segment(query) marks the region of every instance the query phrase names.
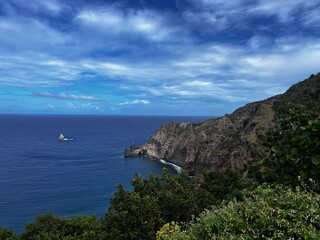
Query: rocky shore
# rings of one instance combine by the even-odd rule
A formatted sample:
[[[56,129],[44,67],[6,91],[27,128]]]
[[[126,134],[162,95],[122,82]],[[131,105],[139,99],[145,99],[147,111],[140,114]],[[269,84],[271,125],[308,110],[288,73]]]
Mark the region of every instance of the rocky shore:
[[[268,149],[262,143],[266,134],[270,129],[275,127],[274,119],[280,117],[283,111],[288,111],[291,107],[300,108],[306,110],[313,108],[316,102],[319,106],[320,96],[320,74],[310,76],[310,78],[291,87],[286,93],[261,101],[248,104],[225,116],[198,123],[169,123],[161,126],[151,138],[143,146],[132,146],[124,151],[125,156],[130,157],[143,156],[160,160],[164,160],[182,167],[194,175],[200,175],[206,172],[211,171],[220,172],[229,169],[245,169],[253,162],[268,156]]]

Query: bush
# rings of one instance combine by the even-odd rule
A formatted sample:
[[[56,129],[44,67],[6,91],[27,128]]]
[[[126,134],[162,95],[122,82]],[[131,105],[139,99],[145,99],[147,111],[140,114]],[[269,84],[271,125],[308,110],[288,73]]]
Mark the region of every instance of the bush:
[[[264,161],[262,171],[262,178],[267,181],[275,181],[288,184],[298,184],[298,176],[306,182],[311,179],[317,182],[320,180],[320,118],[302,113],[295,113],[291,111],[290,116],[287,117],[280,120],[280,128],[272,133],[269,139],[269,146],[271,150],[271,156]]]
[[[49,213],[37,216],[35,223],[27,223],[26,226],[25,232],[21,235],[21,239],[26,240],[42,239],[51,240],[56,240],[60,239],[69,240],[81,240],[102,239],[104,234],[103,234],[100,221],[97,220],[95,216],[80,216],[73,218],[61,218],[50,212]]]
[[[268,186],[270,185],[262,185],[251,191],[244,191],[245,200],[240,202],[234,201],[229,202],[227,205],[215,206],[211,209],[202,213],[196,222],[192,223],[187,231],[182,231],[178,229],[164,239],[320,239],[320,195],[304,191],[299,188],[293,191],[289,188],[282,185]]]
[[[169,240],[173,238],[171,237],[175,234],[179,233],[181,230],[178,224],[173,221],[171,223],[167,223],[157,232],[156,237],[157,240]]]
[[[246,172],[237,170],[228,170],[222,173],[211,172],[204,174],[204,181],[201,187],[208,192],[208,205],[221,203],[223,201],[229,201],[235,198],[242,201],[243,197],[242,189],[247,188],[254,185],[254,181],[251,179],[249,179]]]
[[[0,239],[3,240],[16,240],[19,238],[14,234],[13,230],[12,230],[8,228],[4,228],[0,226]]]
[[[193,179],[183,172],[172,176],[164,169],[162,176],[149,175],[148,179],[143,179],[139,175],[131,182],[134,189],[133,191],[127,191],[120,185],[118,189],[111,201],[110,207],[105,218],[105,229],[110,239],[154,239],[157,231],[164,223],[174,221],[179,222],[190,221],[193,215],[198,215],[205,208],[206,196],[205,192],[195,183]]]

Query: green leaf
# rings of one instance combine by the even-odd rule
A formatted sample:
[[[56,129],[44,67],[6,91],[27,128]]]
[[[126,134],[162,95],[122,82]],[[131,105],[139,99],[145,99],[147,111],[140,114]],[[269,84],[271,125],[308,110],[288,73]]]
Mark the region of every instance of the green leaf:
[[[309,120],[308,123],[310,126],[314,124],[314,120]]]
[[[298,149],[296,148],[291,148],[290,153],[293,155],[297,155],[298,153]]]
[[[279,148],[275,146],[271,146],[273,147],[271,148],[272,152],[276,153],[279,152]]]
[[[320,156],[319,155],[317,156],[312,157],[312,163],[315,165],[319,165],[320,163]]]
[[[299,173],[302,178],[304,178],[308,175],[302,170],[300,170]]]

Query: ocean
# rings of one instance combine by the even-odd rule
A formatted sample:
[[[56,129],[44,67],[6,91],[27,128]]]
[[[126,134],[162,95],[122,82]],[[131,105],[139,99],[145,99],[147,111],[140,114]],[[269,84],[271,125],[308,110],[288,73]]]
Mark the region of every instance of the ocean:
[[[22,232],[24,228],[24,223],[34,221],[36,215],[51,211],[61,216],[75,216],[81,214],[95,215],[101,218],[106,213],[110,199],[115,191],[117,185],[122,184],[130,190],[130,181],[137,173],[145,177],[150,173],[161,174],[162,169],[165,165],[173,175],[176,171],[174,166],[166,165],[159,161],[143,158],[124,158],[123,153],[124,149],[134,143],[138,145],[145,143],[152,134],[163,124],[169,122],[196,122],[208,119],[210,117],[162,116],[102,116],[70,115],[0,115],[0,226],[14,229],[16,233]],[[60,132],[73,141],[58,141]]]

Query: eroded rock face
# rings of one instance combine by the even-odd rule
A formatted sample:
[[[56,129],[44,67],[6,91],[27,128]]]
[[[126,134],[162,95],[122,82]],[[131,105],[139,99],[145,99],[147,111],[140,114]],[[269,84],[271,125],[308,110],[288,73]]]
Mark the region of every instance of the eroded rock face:
[[[144,156],[156,159],[163,159],[178,165],[189,171],[192,174],[198,175],[206,171],[222,171],[229,168],[244,168],[254,157],[262,149],[254,149],[258,139],[258,135],[263,133],[273,125],[273,114],[271,101],[249,104],[230,115],[226,115],[220,118],[212,119],[199,123],[194,124],[190,123],[169,123],[162,126],[157,131],[148,141],[147,143],[139,147],[134,147],[125,151],[125,156]]]
[[[289,89],[287,93],[273,97],[263,101],[248,104],[238,109],[232,114],[198,123],[169,123],[162,126],[157,131],[148,141],[147,143],[139,147],[136,146],[126,150],[125,156],[144,156],[156,159],[163,159],[167,161],[178,165],[189,171],[190,173],[198,176],[208,171],[215,171],[220,172],[229,169],[243,169],[256,159],[264,157],[268,155],[268,150],[262,144],[262,139],[266,132],[274,127],[274,117],[279,115],[274,105],[279,105],[284,106],[288,104],[294,105],[296,97],[288,100],[285,95],[289,93],[291,97],[293,90],[299,95],[299,89],[303,89],[303,94],[306,94],[305,86],[319,86],[320,78],[320,73],[301,83],[295,85]]]

